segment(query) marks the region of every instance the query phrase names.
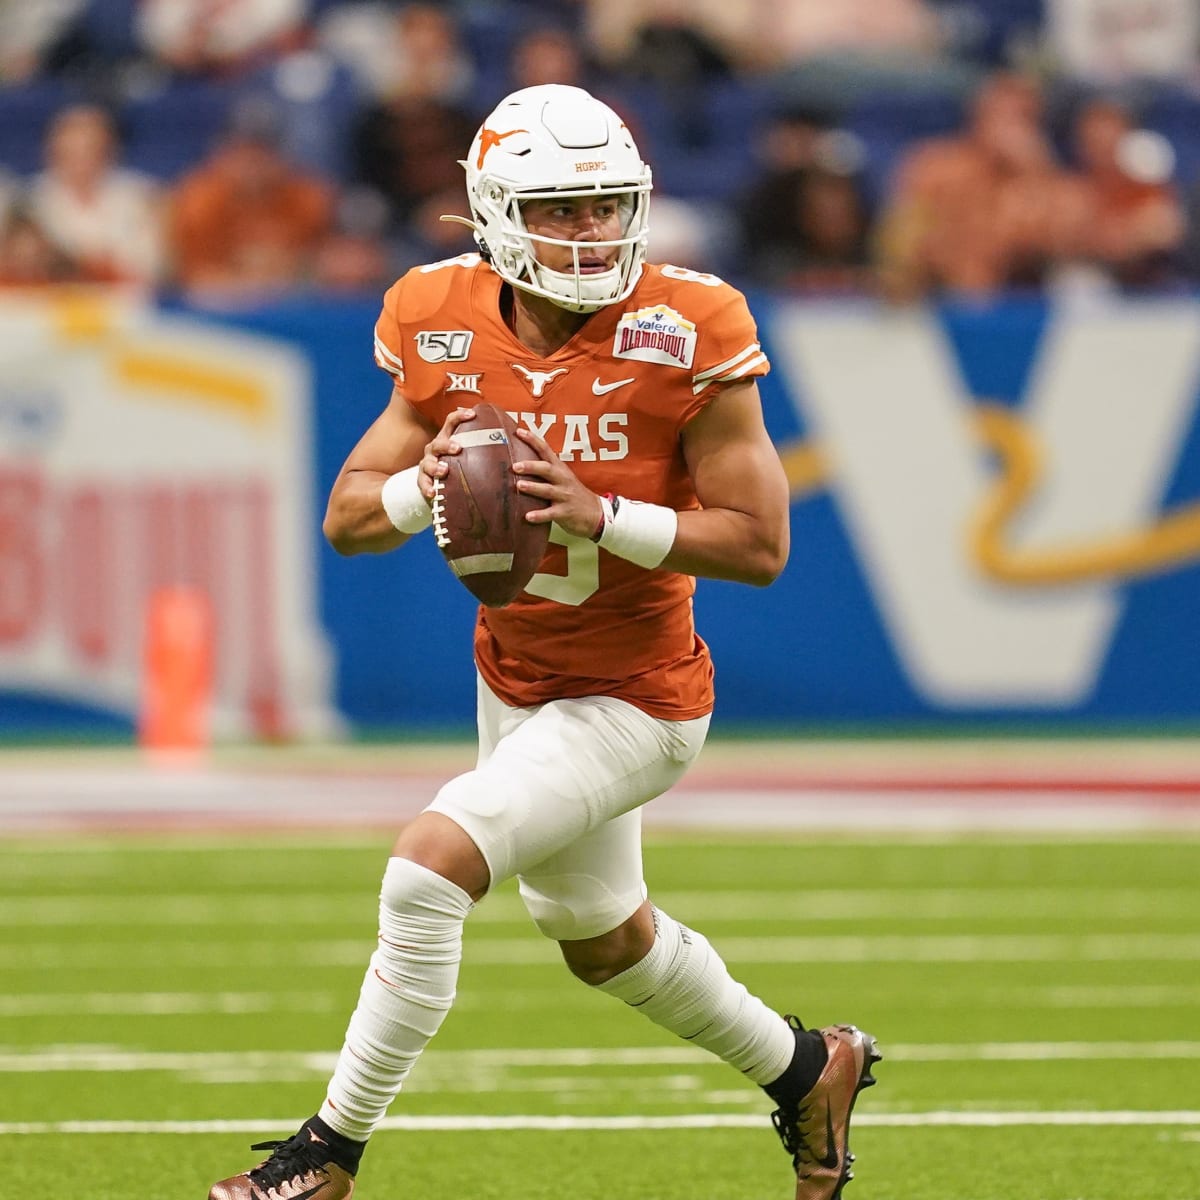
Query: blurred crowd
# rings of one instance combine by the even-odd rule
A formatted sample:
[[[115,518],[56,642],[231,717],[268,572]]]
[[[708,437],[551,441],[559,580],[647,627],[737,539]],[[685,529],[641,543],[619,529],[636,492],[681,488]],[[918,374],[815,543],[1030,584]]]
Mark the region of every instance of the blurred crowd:
[[[650,258],[717,272],[738,283],[819,295],[877,295],[896,301],[1021,291],[1190,289],[1200,283],[1200,3],[1190,0],[576,0],[0,0],[0,284],[17,287],[76,280],[123,283],[221,305],[302,292],[375,293],[410,266],[473,249],[469,231],[438,217],[467,213],[460,160],[479,122],[510,89],[549,81],[584,85],[621,112],[655,171]]]

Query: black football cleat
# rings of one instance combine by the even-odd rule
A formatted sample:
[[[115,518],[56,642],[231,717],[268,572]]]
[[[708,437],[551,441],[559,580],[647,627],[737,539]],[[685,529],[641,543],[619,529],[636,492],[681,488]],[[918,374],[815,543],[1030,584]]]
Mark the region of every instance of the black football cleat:
[[[853,1176],[851,1168],[854,1158],[849,1149],[849,1126],[854,1103],[860,1091],[876,1082],[870,1072],[873,1064],[882,1059],[873,1037],[850,1025],[836,1025],[821,1029],[829,1057],[816,1083],[797,1105],[781,1107],[772,1114],[772,1121],[787,1152],[792,1155],[797,1180],[795,1200],[840,1200],[844,1186]],[[796,1017],[788,1016],[786,1020],[798,1034],[805,1032]]]
[[[251,1150],[272,1150],[268,1158],[249,1171],[216,1183],[210,1191],[208,1200],[347,1200],[354,1192],[354,1176],[331,1160],[330,1147],[305,1125],[287,1141],[271,1141],[252,1145]]]

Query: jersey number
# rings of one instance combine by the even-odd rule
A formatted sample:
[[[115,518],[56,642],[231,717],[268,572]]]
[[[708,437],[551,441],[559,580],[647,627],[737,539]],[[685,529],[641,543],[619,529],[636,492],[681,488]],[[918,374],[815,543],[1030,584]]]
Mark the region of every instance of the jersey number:
[[[478,264],[480,260],[480,255],[476,253],[466,253],[424,265],[419,268],[420,273],[427,274],[444,268],[456,266],[470,268]]]
[[[718,277],[710,273],[705,273],[668,264],[661,267],[661,273],[664,277],[680,281],[697,283],[705,286],[718,287],[724,282]]]
[[[573,536],[552,524],[548,541],[565,547],[567,554],[567,571],[565,576],[540,572],[534,575],[525,589],[528,594],[570,606],[579,606],[599,589],[599,546],[589,539]]]

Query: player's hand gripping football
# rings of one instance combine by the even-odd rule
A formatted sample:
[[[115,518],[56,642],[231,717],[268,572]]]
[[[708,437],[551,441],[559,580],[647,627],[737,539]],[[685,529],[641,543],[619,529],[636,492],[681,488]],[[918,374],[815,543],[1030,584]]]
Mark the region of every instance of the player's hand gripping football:
[[[447,416],[442,428],[426,446],[419,467],[420,471],[418,484],[427,501],[432,503],[434,496],[434,481],[448,475],[449,467],[443,456],[460,453],[459,447],[453,443],[453,432],[462,423],[473,419],[476,415],[474,408],[458,407]]]
[[[514,462],[513,471],[518,475],[517,486],[521,492],[549,501],[547,507],[530,512],[525,518],[530,523],[554,522],[567,533],[584,538],[591,538],[602,520],[603,511],[599,496],[586,487],[539,435],[522,426],[516,433],[534,452],[528,459]]]

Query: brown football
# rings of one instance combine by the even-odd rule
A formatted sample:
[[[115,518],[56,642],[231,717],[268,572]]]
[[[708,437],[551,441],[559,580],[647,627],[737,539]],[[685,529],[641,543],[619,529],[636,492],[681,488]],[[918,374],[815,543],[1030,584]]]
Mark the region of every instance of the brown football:
[[[459,581],[485,606],[502,607],[517,597],[536,572],[547,548],[550,523],[529,524],[524,515],[548,502],[518,492],[512,462],[538,457],[532,447],[515,436],[516,424],[507,413],[486,402],[473,405],[476,417],[457,426],[452,436],[462,449],[458,455],[446,456],[450,472],[438,483],[432,509],[434,534],[439,548]]]

